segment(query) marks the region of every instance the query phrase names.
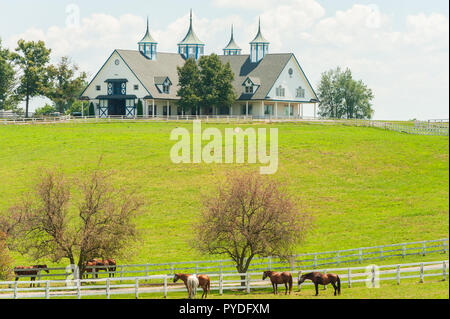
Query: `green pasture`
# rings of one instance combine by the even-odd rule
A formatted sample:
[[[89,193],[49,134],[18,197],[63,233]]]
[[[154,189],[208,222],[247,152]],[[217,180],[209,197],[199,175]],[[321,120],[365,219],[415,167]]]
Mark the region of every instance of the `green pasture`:
[[[448,238],[449,232],[449,137],[415,136],[369,128],[334,125],[310,125],[306,123],[259,124],[239,126],[243,128],[250,127],[279,128],[279,171],[274,177],[286,181],[290,192],[294,193],[300,208],[313,214],[316,226],[303,245],[296,248],[298,253],[316,252],[404,242]],[[7,214],[10,206],[29,195],[38,176],[44,169],[59,167],[70,177],[81,177],[89,170],[95,167],[102,156],[102,168],[114,170],[113,183],[134,191],[147,201],[138,222],[142,232],[142,241],[136,244],[135,254],[119,263],[153,263],[218,258],[214,256],[201,255],[190,246],[195,232],[202,231],[191,227],[199,215],[204,195],[214,191],[218,182],[232,169],[259,169],[260,164],[211,165],[207,164],[172,164],[169,155],[174,142],[169,139],[172,129],[182,126],[192,131],[192,125],[183,123],[93,123],[89,124],[66,124],[23,126],[0,126],[0,214]],[[435,290],[448,289],[448,283],[431,283],[413,287],[421,287],[433,296]],[[383,292],[355,288],[352,298],[370,298]],[[408,286],[394,287],[388,296],[408,296]],[[35,263],[24,256],[14,254],[16,264]],[[203,124],[203,128],[216,126],[222,130],[235,124]]]

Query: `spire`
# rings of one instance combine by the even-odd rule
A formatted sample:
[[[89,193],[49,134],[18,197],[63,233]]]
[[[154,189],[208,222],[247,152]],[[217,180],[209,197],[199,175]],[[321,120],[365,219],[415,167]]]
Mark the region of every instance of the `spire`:
[[[193,26],[193,17],[192,8],[190,11],[190,26],[188,32],[184,38],[178,45],[188,45],[192,44],[197,45],[204,45],[204,43],[203,42],[199,40],[194,31]]]
[[[149,19],[147,15],[147,24],[146,33],[145,35],[139,43],[139,44],[150,43],[157,43],[152,37],[150,34],[149,29]]]
[[[261,19],[259,16],[258,31],[258,32],[256,36],[251,43],[270,43],[262,36],[261,29]]]
[[[236,43],[234,39],[234,28],[232,24],[231,31],[231,38],[228,44],[224,49],[224,55],[238,55],[241,53],[241,49]]]

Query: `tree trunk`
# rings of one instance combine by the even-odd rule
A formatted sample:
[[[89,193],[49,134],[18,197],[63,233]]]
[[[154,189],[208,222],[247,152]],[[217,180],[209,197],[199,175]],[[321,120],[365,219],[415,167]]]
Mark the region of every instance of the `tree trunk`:
[[[27,93],[26,100],[26,108],[25,117],[28,118],[29,102],[29,96]]]

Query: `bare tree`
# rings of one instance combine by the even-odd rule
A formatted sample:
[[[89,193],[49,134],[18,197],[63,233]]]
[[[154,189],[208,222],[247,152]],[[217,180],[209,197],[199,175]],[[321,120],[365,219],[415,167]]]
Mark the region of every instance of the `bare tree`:
[[[110,174],[96,170],[85,178],[77,181],[81,195],[78,205],[71,205],[71,194],[70,183],[60,171],[45,172],[36,186],[36,198],[27,198],[17,205],[10,208],[8,217],[0,222],[0,228],[9,236],[8,244],[10,249],[28,255],[36,260],[47,259],[57,262],[67,258],[71,265],[78,265],[81,274],[85,271],[86,262],[96,257],[117,258],[127,252],[131,242],[138,239],[138,232],[134,220],[143,203],[137,197],[126,191],[113,187],[110,181]]]
[[[247,271],[254,256],[275,256],[286,257],[292,254],[294,247],[303,241],[312,224],[310,215],[298,209],[293,199],[286,190],[283,184],[277,181],[253,172],[234,172],[218,188],[218,193],[204,199],[204,209],[199,223],[195,225],[196,233],[196,240],[194,245],[202,252],[212,254],[226,254],[235,262],[238,272],[243,273]]]
[[[6,243],[6,235],[2,232],[0,230],[0,280],[9,280],[11,276],[12,266],[11,268],[12,260],[12,259],[9,254]]]

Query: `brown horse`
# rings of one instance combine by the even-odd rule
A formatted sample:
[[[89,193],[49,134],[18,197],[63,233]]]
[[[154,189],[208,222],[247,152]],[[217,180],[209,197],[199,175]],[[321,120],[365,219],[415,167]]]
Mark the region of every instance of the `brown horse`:
[[[49,273],[49,271],[47,265],[36,265],[32,266],[18,266],[14,268],[14,273],[16,277],[15,279],[16,283],[18,281],[20,277],[30,277],[31,279],[30,281],[34,282],[40,271],[40,269],[44,269],[45,272]],[[30,287],[36,287],[35,283],[30,283]]]
[[[318,286],[321,285],[326,286],[331,283],[335,289],[334,293],[335,297],[337,294],[341,295],[341,282],[339,276],[335,274],[324,274],[317,272],[312,272],[314,273],[309,273],[301,276],[298,282],[299,288],[300,289],[301,284],[306,280],[311,280],[315,285],[316,292],[316,296],[318,296],[319,292]]]
[[[86,273],[90,273],[95,271],[95,277],[98,278],[98,272],[100,271],[104,271],[109,273],[109,277],[115,277],[116,265],[117,265],[115,260],[110,258],[105,260],[103,259],[96,258],[86,263]]]
[[[285,295],[287,295],[288,289],[288,283],[289,285],[289,294],[293,293],[292,292],[293,282],[292,274],[288,272],[276,273],[278,272],[269,271],[265,271],[263,275],[262,281],[263,280],[264,280],[268,277],[269,277],[272,283],[274,294],[278,294],[278,284],[285,284],[286,290]]]
[[[210,281],[210,277],[206,275],[197,275],[197,277],[199,281],[199,285],[203,290],[202,300],[203,298],[207,299],[208,293],[210,293],[210,285],[211,285]],[[187,279],[192,275],[189,274],[175,274],[174,277],[174,281],[172,282],[176,283],[179,279],[183,281],[187,289],[189,290],[187,283]]]
[[[82,276],[82,279],[87,279],[89,275],[89,273],[92,273],[92,279],[97,278],[98,278],[98,268],[95,268],[95,266],[98,266],[98,262],[95,260],[90,261],[86,262],[85,267],[86,265],[85,270]]]

